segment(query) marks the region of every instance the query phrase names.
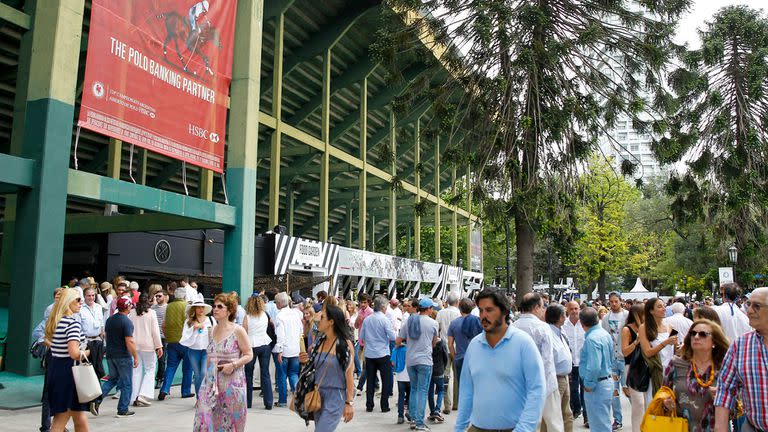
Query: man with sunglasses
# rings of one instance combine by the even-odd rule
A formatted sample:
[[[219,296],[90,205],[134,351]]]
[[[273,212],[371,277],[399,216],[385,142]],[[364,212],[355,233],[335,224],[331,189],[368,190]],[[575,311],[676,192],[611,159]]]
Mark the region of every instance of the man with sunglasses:
[[[727,432],[729,428],[729,415],[735,408],[737,396],[741,395],[746,421],[741,428],[741,432],[752,431],[768,431],[768,338],[768,287],[755,289],[747,303],[749,324],[755,330],[746,333],[736,339],[732,344],[725,356],[719,377],[719,384],[714,402],[715,408],[715,432]]]
[[[160,331],[163,353],[167,352],[167,345],[164,330],[164,323],[168,302],[167,304],[168,296],[165,290],[160,290],[154,294],[154,303],[150,308],[155,311]],[[158,357],[158,362],[155,388],[160,390],[164,379],[167,356]]]

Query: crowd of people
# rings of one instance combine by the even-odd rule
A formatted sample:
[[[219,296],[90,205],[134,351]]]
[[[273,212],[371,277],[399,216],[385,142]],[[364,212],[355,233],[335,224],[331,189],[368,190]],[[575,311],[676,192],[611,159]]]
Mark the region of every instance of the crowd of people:
[[[331,431],[354,418],[354,397],[364,397],[366,412],[395,410],[392,421],[422,432],[452,416],[456,431],[570,432],[580,416],[585,426],[597,432],[619,431],[628,415],[633,432],[639,432],[646,411],[656,397],[665,412],[687,419],[690,432],[763,431],[768,429],[768,320],[768,288],[755,289],[747,298],[734,283],[722,286],[723,304],[689,302],[685,299],[624,301],[619,293],[611,293],[605,301],[551,301],[547,295],[528,293],[517,304],[498,290],[482,290],[471,299],[450,292],[444,300],[425,297],[401,299],[360,293],[356,300],[337,298],[321,290],[312,298],[270,288],[241,301],[235,293],[219,293],[207,304],[195,281],[183,280],[141,287],[120,277],[100,284],[88,277],[52,291],[54,300],[34,334],[36,345],[47,347],[40,356],[45,370],[40,430],[62,432],[71,418],[76,431],[88,431],[88,413],[100,416],[102,401],[116,389],[117,417],[131,417],[141,409],[175,396],[195,401],[194,431],[244,431],[248,411],[254,408],[254,379],[258,377],[262,409],[289,407],[319,432]],[[71,367],[82,359],[89,359],[102,383],[102,396],[87,404],[79,402]],[[629,398],[632,413],[622,412],[621,397]],[[180,365],[181,385],[171,390]]]

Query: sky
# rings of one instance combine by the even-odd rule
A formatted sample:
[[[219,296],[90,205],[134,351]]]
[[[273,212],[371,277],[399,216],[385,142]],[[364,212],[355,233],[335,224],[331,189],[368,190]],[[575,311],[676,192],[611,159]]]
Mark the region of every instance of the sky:
[[[680,44],[688,42],[690,48],[695,49],[700,47],[700,43],[697,29],[703,29],[705,21],[711,21],[713,15],[721,8],[730,5],[746,5],[755,9],[763,9],[768,13],[768,1],[764,0],[693,0],[691,9],[688,14],[684,15],[678,26],[675,42]]]

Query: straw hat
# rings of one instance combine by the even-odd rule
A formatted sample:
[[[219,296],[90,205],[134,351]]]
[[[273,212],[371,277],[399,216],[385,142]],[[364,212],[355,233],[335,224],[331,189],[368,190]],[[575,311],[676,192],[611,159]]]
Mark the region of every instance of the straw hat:
[[[190,308],[199,306],[204,308],[205,315],[210,314],[212,310],[212,306],[206,303],[205,303],[203,295],[199,293],[196,299],[192,303],[187,305],[186,308],[185,313],[189,312]]]

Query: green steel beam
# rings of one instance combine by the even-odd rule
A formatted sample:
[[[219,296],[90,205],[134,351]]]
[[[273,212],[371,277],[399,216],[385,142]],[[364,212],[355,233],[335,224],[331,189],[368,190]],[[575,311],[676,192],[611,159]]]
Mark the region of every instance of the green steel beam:
[[[29,30],[31,27],[31,17],[27,14],[9,5],[0,2],[0,21],[15,25],[25,30]]]
[[[32,187],[35,183],[35,179],[37,172],[34,160],[6,154],[0,154],[0,184],[10,185],[16,187]]]
[[[191,218],[227,226],[235,226],[235,207],[158,189],[151,187],[80,171],[69,169],[68,178],[68,195],[73,197],[125,206],[161,213]]]
[[[9,304],[14,305],[9,310],[6,358],[6,370],[23,375],[39,373],[39,362],[28,355],[30,334],[42,317],[44,308],[50,301],[51,289],[61,283],[67,192],[67,177],[63,174],[69,165],[80,42],[83,20],[84,0],[29,0],[26,5],[34,21],[30,27],[39,30],[24,33],[20,62],[29,73],[23,112],[25,117],[23,135],[19,147],[14,147],[15,155],[34,160],[38,171],[34,178],[33,187],[19,191],[16,201],[13,249],[12,254],[12,268]]]
[[[263,21],[266,21],[270,19],[278,16],[285,13],[295,2],[295,0],[267,0],[264,5],[263,16]]]
[[[441,205],[437,203],[434,211],[435,215],[434,224],[434,260],[437,262],[441,260]],[[436,180],[434,182],[434,195],[440,197],[441,193],[440,182],[440,156],[441,152],[440,145],[440,138],[438,134],[436,138],[436,143],[434,147],[434,154],[433,158],[434,162],[434,169],[432,175]]]
[[[397,121],[400,128],[412,123],[425,114],[431,107],[431,101],[426,100],[419,104],[416,108],[412,110],[402,119]],[[374,149],[389,136],[389,129],[386,125],[376,132],[369,140],[369,151]],[[407,151],[402,154],[408,153]]]
[[[414,135],[414,168],[420,164],[421,160],[421,139],[420,119],[416,120]],[[421,219],[420,215],[415,215],[414,222],[414,231],[415,239],[414,243],[415,253],[415,258],[420,261],[421,257]],[[418,192],[414,198],[414,202],[417,203],[421,200],[421,173],[419,170],[415,170],[415,186]]]
[[[89,234],[123,232],[136,232],[202,229],[225,228],[225,225],[166,214],[137,214],[110,216],[83,214],[67,215],[65,228],[66,234]]]
[[[279,218],[280,196],[281,185],[280,181],[282,176],[281,167],[282,129],[283,76],[284,49],[285,21],[285,13],[277,15],[274,38],[273,73],[273,86],[274,90],[272,104],[272,116],[277,120],[275,129],[271,134],[269,183],[268,190],[269,194],[268,211],[268,226],[273,227],[278,224]]]
[[[368,106],[368,80],[365,76],[361,81],[360,100],[360,132],[359,136],[360,158],[363,163],[363,167],[358,176],[358,189],[360,197],[359,201],[358,216],[358,237],[359,239],[358,246],[360,250],[366,250],[366,229],[367,207],[367,191],[368,187],[367,170],[367,128]]]
[[[174,176],[175,176],[182,167],[183,164],[181,160],[173,160],[166,164],[163,168],[158,175],[147,182],[147,186],[154,188],[158,188],[162,186]]]
[[[379,63],[369,58],[365,58],[347,69],[343,74],[333,78],[332,82],[331,93],[333,95],[342,90],[347,88],[357,82],[367,78],[375,69]],[[314,112],[321,107],[322,99],[322,92],[315,95],[291,116],[286,122],[292,125],[296,126],[305,120]]]
[[[387,88],[377,94],[368,101],[368,111],[379,109],[390,103],[393,98],[403,93],[412,81],[427,70],[426,66],[420,63],[416,63],[408,67],[403,73],[403,78],[401,83]],[[330,134],[330,141],[333,142],[343,135],[355,125],[358,123],[360,115],[360,108],[350,113],[340,122],[333,127]]]
[[[256,202],[258,155],[258,135],[260,111],[260,81],[262,46],[262,25],[264,14],[264,0],[241,0],[237,1],[236,22],[231,88],[231,100],[229,116],[226,182],[230,202],[234,207],[235,226],[225,231],[223,278],[223,291],[227,292],[234,291],[240,294],[240,299],[247,299],[252,294],[255,256]]]
[[[302,166],[295,166],[291,165],[282,169],[282,174],[289,176],[296,177],[309,174],[316,174],[320,171],[316,165]],[[349,164],[341,162],[342,163],[334,163],[329,166],[329,172],[333,173],[340,172],[349,172],[351,168]],[[331,186],[335,188],[335,185],[331,185]]]
[[[295,50],[292,53],[285,65],[283,77],[288,75],[302,63],[324,53],[326,50],[331,50],[334,46],[359,19],[364,16],[370,11],[378,9],[379,0],[357,0],[346,5],[339,16],[333,18],[316,32],[312,34]],[[273,88],[265,77],[261,84],[262,88],[262,94],[267,92]]]
[[[330,137],[329,139],[331,109],[330,98],[332,55],[332,50],[329,48],[324,51],[323,58],[322,91],[323,96],[322,107],[321,133],[323,143],[325,147],[321,157],[320,184],[319,204],[318,239],[323,242],[327,241],[328,237],[329,193],[330,159]]]
[[[452,245],[451,249],[452,257],[451,264],[455,266],[458,261],[458,219],[457,206],[454,204],[452,214],[451,228],[452,240]],[[451,179],[452,195],[455,196],[456,194],[457,168],[455,164],[452,167],[451,175]]]
[[[389,240],[389,255],[396,255],[396,240],[395,236],[397,225],[397,197],[395,189],[390,187],[389,196],[389,217],[388,224],[390,237]],[[394,154],[391,163],[390,173],[393,177],[397,177],[397,121],[395,115],[394,110],[390,108],[389,124],[390,130],[390,136],[389,140],[390,148]]]

